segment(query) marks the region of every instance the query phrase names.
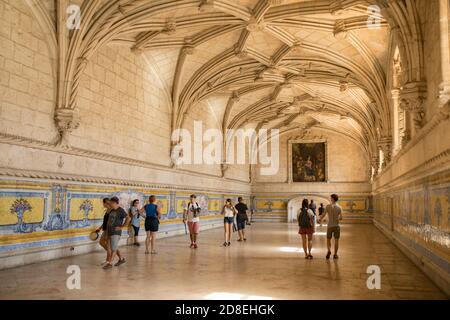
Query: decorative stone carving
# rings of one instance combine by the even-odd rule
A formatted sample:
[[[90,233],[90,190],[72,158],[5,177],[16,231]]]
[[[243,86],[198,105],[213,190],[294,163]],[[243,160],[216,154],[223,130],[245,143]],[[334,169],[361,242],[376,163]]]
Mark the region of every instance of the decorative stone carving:
[[[246,28],[247,30],[251,32],[262,31],[265,29],[266,25],[266,24],[262,18],[261,21],[258,22],[256,18],[253,15],[248,22]]]
[[[233,103],[239,102],[240,98],[240,97],[237,91],[233,91],[231,97],[231,101],[232,99]]]
[[[79,127],[80,123],[78,118],[75,114],[74,109],[66,109],[62,108],[56,110],[55,115],[55,119],[56,125],[59,135],[56,145],[61,147],[68,148],[69,144],[68,138],[71,132]]]
[[[343,40],[342,39],[348,38],[347,37],[347,30],[346,25],[344,20],[337,20],[336,19],[333,33],[335,38]]]
[[[344,12],[343,3],[342,5],[342,0],[333,0],[335,1],[330,1],[330,12],[333,16],[337,16],[343,14]]]
[[[379,142],[379,148],[382,150],[383,154],[383,159],[382,168],[385,168],[387,164],[391,162],[392,154],[392,138],[390,137],[383,137]]]
[[[226,172],[229,168],[229,165],[224,163],[222,163],[221,166],[221,176],[224,177],[226,173]]]
[[[372,169],[373,167],[373,172],[372,179],[373,179],[378,176],[379,170],[379,156],[377,155],[373,156],[372,155],[371,164]]]
[[[426,83],[420,82],[414,82],[405,84],[400,93],[400,108],[405,111],[406,115],[406,137],[411,133],[411,137],[424,126],[425,114],[426,89]],[[408,130],[414,129],[413,134]]]
[[[166,24],[162,32],[168,35],[171,35],[175,33],[177,29],[176,20],[171,18],[166,21]]]
[[[202,12],[213,11],[214,9],[214,0],[203,0],[199,6],[199,11]]]

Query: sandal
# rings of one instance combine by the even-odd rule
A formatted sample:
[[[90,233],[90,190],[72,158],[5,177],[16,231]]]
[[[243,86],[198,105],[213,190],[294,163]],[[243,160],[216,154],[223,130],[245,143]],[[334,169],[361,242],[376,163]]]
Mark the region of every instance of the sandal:
[[[338,259],[339,258],[337,254],[334,254],[333,257],[333,259]]]
[[[329,258],[330,260],[331,253],[332,252],[328,252],[326,256],[327,261]]]
[[[310,253],[308,257],[310,258],[308,259],[313,259],[313,257]]]

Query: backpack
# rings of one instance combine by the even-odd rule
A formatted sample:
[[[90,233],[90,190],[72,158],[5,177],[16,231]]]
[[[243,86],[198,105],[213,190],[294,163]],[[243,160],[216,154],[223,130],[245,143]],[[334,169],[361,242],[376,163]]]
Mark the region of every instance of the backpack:
[[[300,227],[304,228],[308,228],[312,227],[311,222],[309,215],[306,208],[302,208],[299,216],[298,223]]]

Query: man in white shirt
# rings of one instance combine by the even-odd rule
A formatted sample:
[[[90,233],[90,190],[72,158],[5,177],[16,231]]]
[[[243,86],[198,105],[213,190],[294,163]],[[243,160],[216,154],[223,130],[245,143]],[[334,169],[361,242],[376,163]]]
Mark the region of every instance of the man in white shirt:
[[[337,253],[339,248],[340,228],[339,223],[342,218],[342,211],[341,207],[337,203],[338,199],[338,195],[332,194],[330,198],[331,202],[325,209],[324,213],[320,219],[320,224],[322,221],[328,214],[327,235],[327,245],[328,251],[325,259],[329,259],[331,255],[331,240],[334,236],[335,242],[333,259],[338,259]]]
[[[197,238],[199,233],[200,227],[200,207],[196,201],[196,197],[194,194],[190,196],[190,201],[184,209],[183,218],[183,223],[187,223],[190,235],[191,243],[189,248],[198,248],[197,242]]]

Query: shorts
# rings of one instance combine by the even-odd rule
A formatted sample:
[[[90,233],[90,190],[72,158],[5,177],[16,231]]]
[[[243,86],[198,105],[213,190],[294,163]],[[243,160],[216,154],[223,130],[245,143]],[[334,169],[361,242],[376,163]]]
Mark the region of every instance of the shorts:
[[[242,219],[238,219],[237,222],[237,229],[240,230],[244,230],[246,225],[246,219],[240,220]]]
[[[134,230],[134,236],[138,236],[139,234],[140,227],[137,227],[133,225],[132,226]]]
[[[304,228],[305,227],[300,227],[299,230],[299,234],[302,235],[310,235],[314,234],[315,230],[314,231],[314,227]]]
[[[109,236],[110,241],[111,251],[116,251],[118,248],[118,246],[120,239],[121,236],[119,235],[113,235]]]
[[[145,228],[146,232],[157,232],[159,229],[159,220],[156,218],[150,217],[145,220]]]
[[[190,235],[191,234],[198,234],[200,229],[200,223],[198,222],[188,221],[187,223]]]
[[[229,224],[233,224],[234,222],[234,218],[232,217],[224,217],[224,223]]]
[[[336,227],[328,227],[327,230],[327,239],[331,239],[334,236],[335,239],[339,239],[340,237],[340,227],[338,226],[334,226]]]

